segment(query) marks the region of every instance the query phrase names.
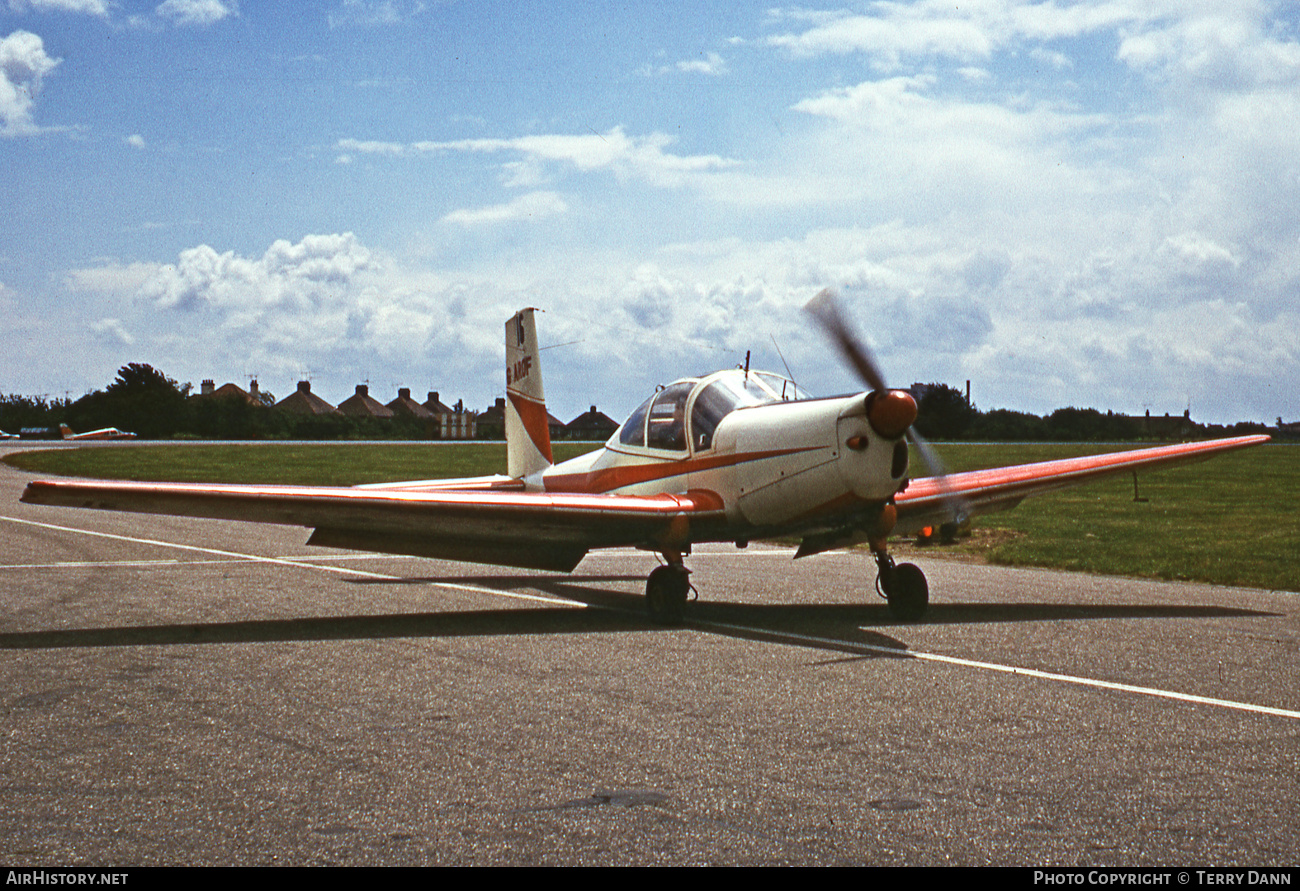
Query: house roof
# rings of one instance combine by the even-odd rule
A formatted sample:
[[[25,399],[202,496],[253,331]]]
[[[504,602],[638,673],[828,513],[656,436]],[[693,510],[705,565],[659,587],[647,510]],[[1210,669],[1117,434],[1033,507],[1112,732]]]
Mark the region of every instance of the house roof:
[[[393,411],[368,395],[368,386],[364,384],[358,384],[354,395],[340,404],[338,410],[343,413],[355,417],[391,418],[395,415]]]
[[[434,417],[434,413],[423,405],[414,401],[411,397],[409,388],[399,388],[398,397],[385,406],[392,411],[394,415],[404,415],[422,419],[430,419]]]
[[[300,414],[312,414],[319,415],[337,413],[338,409],[310,391],[310,381],[300,381],[295,392],[286,397],[276,404],[276,408]]]

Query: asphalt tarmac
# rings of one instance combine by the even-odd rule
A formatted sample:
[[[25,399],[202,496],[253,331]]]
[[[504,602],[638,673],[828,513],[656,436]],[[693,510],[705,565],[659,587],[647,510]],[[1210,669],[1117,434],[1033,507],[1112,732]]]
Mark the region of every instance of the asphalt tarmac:
[[[792,562],[789,549],[705,547],[688,560],[700,595],[682,628],[662,629],[645,621],[642,593],[654,556],[624,551],[589,556],[572,576],[305,548],[305,529],[19,505],[26,476],[0,464],[0,861],[9,865],[316,864],[1292,865],[1300,861],[1300,627],[1297,594],[922,561],[932,589],[932,610],[921,625],[896,624],[873,592],[874,565],[865,553],[835,553]]]

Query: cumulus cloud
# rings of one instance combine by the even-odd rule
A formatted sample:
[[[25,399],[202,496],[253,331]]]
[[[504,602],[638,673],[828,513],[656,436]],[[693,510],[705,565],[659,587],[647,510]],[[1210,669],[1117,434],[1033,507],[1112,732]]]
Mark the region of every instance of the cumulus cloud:
[[[543,305],[543,342],[565,345],[546,354],[548,390],[560,416],[597,401],[613,415],[628,411],[658,382],[741,362],[752,348],[755,365],[781,368],[768,336],[774,334],[801,383],[822,394],[855,387],[799,309],[822,286],[835,286],[894,382],[971,379],[979,405],[1044,412],[1067,404],[1179,413],[1190,397],[1194,417],[1221,420],[1295,414],[1270,394],[1293,394],[1300,372],[1300,173],[1300,98],[1295,17],[1281,4],[1115,0],[1066,4],[1012,1],[957,3],[859,4],[860,13],[777,10],[768,19],[769,40],[747,40],[731,60],[765,53],[781,86],[753,118],[780,124],[740,144],[725,141],[736,127],[681,118],[690,153],[664,133],[630,134],[626,128],[424,142],[339,140],[336,160],[391,164],[417,159],[438,178],[440,161],[498,171],[500,187],[445,215],[429,235],[428,267],[396,259],[347,235],[313,235],[245,255],[207,244],[187,249],[169,266],[107,263],[63,275],[71,291],[139,295],[134,303],[98,306],[83,318],[117,319],[138,342],[173,343],[181,360],[224,361],[230,372],[314,369],[326,399],[347,396],[357,379],[422,381],[482,407],[500,390],[501,322],[522,305]],[[578,178],[674,189],[582,198]],[[677,51],[657,73],[718,73],[720,58],[673,66]],[[169,367],[182,378],[221,376],[220,368]],[[346,3],[341,12],[383,14],[383,4]],[[542,218],[547,226],[510,228],[514,221]],[[594,383],[592,367],[612,369]]]
[[[129,295],[138,290],[144,283],[157,274],[160,268],[158,264],[142,262],[124,264],[110,261],[97,266],[71,270],[64,275],[63,284],[68,290],[76,292],[95,292],[109,294]]]
[[[665,186],[680,184],[685,176],[733,167],[737,162],[714,155],[679,155],[666,150],[677,140],[665,134],[655,133],[644,136],[628,136],[622,127],[615,127],[603,133],[577,134],[544,134],[505,138],[490,138],[447,141],[421,141],[405,143],[341,139],[336,146],[342,156],[350,157],[361,154],[385,157],[411,157],[452,152],[476,154],[506,153],[523,156],[528,162],[565,165],[584,172],[606,170],[620,176],[634,178]]]
[[[139,149],[144,149],[146,146],[146,142],[143,136],[137,134],[133,134],[124,138],[124,142],[130,146]]]
[[[30,9],[39,12],[55,11],[87,14],[106,18],[108,14],[108,3],[104,0],[10,0],[10,8],[16,12],[22,12]]]
[[[90,324],[89,328],[96,339],[112,345],[123,346],[129,346],[135,344],[135,339],[126,329],[120,319],[112,318],[104,318]]]
[[[521,196],[507,203],[484,207],[455,210],[445,215],[442,221],[464,226],[478,226],[517,221],[536,220],[566,212],[568,208],[566,203],[554,192],[538,191]]]
[[[179,26],[207,26],[239,13],[235,0],[178,0],[165,0],[154,10],[158,16],[168,20]]]
[[[724,59],[715,52],[709,52],[698,58],[679,61],[676,66],[677,71],[689,73],[696,73],[711,76],[722,76],[728,73],[728,67]]]
[[[123,323],[174,374],[196,378],[237,374],[254,368],[268,389],[289,389],[304,371],[311,371],[324,397],[336,401],[346,396],[357,381],[370,378],[377,394],[388,380],[438,390],[440,381],[475,388],[473,400],[486,401],[497,385],[501,325],[520,297],[506,295],[498,285],[451,280],[427,270],[412,269],[370,250],[350,233],[309,235],[296,242],[277,240],[259,255],[247,256],[202,245],[181,251],[175,263],[155,267],[124,304],[131,314]],[[87,287],[95,276],[81,276]],[[121,284],[106,272],[110,284]]]
[[[807,15],[799,11],[776,12],[774,19],[777,23],[792,22],[797,28],[767,38],[767,43],[801,57],[856,53],[867,54],[877,68],[892,71],[910,57],[937,57],[965,62],[983,59],[1022,40],[1047,41],[1083,35],[1158,18],[1162,13],[1155,4],[1081,3],[1063,7],[1049,3],[1012,2],[988,4],[955,4],[931,0],[913,4],[876,3],[872,14],[841,12]]]
[[[350,26],[375,27],[396,25],[407,21],[425,10],[424,2],[399,2],[399,0],[343,0],[340,6],[328,15],[328,23],[331,28]]]
[[[1300,46],[1295,41],[1293,28],[1277,27],[1256,4],[1192,4],[1174,14],[1161,16],[1124,33],[1117,54],[1118,59],[1136,69],[1154,72],[1172,80],[1187,80],[1212,89],[1238,89],[1245,86],[1273,83],[1295,84],[1300,78]]]
[[[35,98],[40,90],[43,77],[51,72],[61,61],[47,56],[40,36],[19,29],[0,40],[0,135],[13,136],[39,132],[31,117]]]
[[[230,251],[220,253],[206,244],[182,251],[176,264],[160,268],[140,287],[140,295],[161,308],[191,310],[208,307],[245,314],[251,321],[275,307],[299,310],[326,310],[338,307],[345,299],[358,273],[370,267],[372,254],[351,233],[331,235],[308,235],[296,244],[279,239],[258,259],[243,258]]]

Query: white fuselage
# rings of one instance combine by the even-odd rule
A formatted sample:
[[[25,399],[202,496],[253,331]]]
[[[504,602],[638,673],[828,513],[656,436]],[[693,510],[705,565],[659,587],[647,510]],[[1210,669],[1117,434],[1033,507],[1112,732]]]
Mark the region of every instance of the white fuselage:
[[[604,448],[550,468],[526,480],[532,490],[648,495],[710,491],[721,501],[731,530],[833,527],[870,505],[877,508],[897,493],[906,474],[906,459],[897,457],[898,439],[886,439],[873,432],[866,418],[865,393],[846,397],[776,401],[734,408],[721,417],[709,436],[700,435],[696,424],[674,449],[627,442],[626,423],[606,444]],[[694,423],[701,415],[694,409],[702,391],[719,376],[741,374],[733,370],[701,379],[684,402],[686,414]]]

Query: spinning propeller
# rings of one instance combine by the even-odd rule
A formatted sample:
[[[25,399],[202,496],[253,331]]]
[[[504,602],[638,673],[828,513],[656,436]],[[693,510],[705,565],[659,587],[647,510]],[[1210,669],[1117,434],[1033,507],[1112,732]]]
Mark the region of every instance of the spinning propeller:
[[[872,428],[884,438],[895,439],[905,434],[912,445],[916,448],[939,487],[955,522],[962,522],[968,515],[965,504],[947,483],[948,471],[930,444],[912,427],[917,415],[917,403],[907,391],[889,389],[872,353],[858,336],[840,310],[839,302],[833,290],[827,287],[817,294],[805,307],[839,349],[841,355],[870,389],[866,398],[867,418]]]

